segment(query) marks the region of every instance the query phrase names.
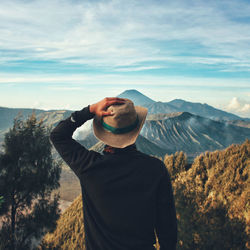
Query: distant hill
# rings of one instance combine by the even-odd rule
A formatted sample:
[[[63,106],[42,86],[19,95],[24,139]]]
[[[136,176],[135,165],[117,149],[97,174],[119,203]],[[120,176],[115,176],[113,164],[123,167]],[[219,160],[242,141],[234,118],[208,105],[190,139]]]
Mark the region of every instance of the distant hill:
[[[36,114],[38,120],[43,119],[46,125],[54,127],[60,120],[64,119],[70,115],[72,111],[62,110],[52,110],[48,111],[37,109],[32,109],[12,108],[0,107],[0,141],[2,137],[3,138],[4,133],[6,133],[9,128],[13,126],[13,122],[15,118],[19,117],[19,118],[24,120],[26,119],[34,113]]]
[[[188,102],[184,100],[178,99],[173,100],[168,102],[157,102],[147,97],[141,93],[135,90],[128,90],[117,96],[119,97],[126,98],[130,99],[135,102],[135,105],[139,105],[147,107],[150,114],[163,113],[184,112],[188,112],[197,115],[209,118],[215,120],[227,121],[230,120],[245,120],[238,116],[225,111],[220,110],[213,107],[207,104]]]
[[[250,120],[235,120],[231,121],[227,121],[227,123],[232,125],[237,126],[248,128],[250,128]]]
[[[0,122],[1,130],[8,129],[13,123],[14,118],[20,115],[22,115],[24,118],[25,119],[29,116],[34,112],[38,115],[39,114],[43,112],[44,112],[44,110],[36,109],[30,109],[12,108],[0,107]]]
[[[58,110],[54,111],[45,111],[41,113],[38,114],[37,117],[38,120],[42,119],[44,121],[45,125],[49,126],[54,127],[62,120],[67,118],[71,115],[72,111],[64,110]]]
[[[46,125],[54,125],[62,119],[63,119],[69,116],[72,111],[62,110],[51,110],[47,111],[39,109],[32,109],[12,108],[0,107],[0,130],[5,130],[9,128],[13,125],[13,122],[16,117],[19,117],[24,120],[34,113],[35,113],[38,119],[42,118],[45,122]]]
[[[205,104],[189,102],[180,99],[176,99],[168,103],[179,109],[179,111],[189,112],[197,115],[205,117],[209,117],[210,119],[219,120],[234,120],[239,118],[239,116],[237,116],[228,112],[223,111],[215,108],[205,103]]]
[[[206,104],[188,102],[183,100],[175,99],[175,100],[168,102],[156,102],[152,104],[145,106],[148,108],[148,112],[152,114],[161,113],[183,112],[189,112],[193,114],[209,118],[215,120],[227,121],[232,120],[236,120],[243,119],[238,116],[215,108]]]
[[[148,105],[145,106],[148,108],[148,112],[149,114],[153,114],[170,113],[179,112],[180,110],[179,108],[175,107],[172,105],[166,102],[155,102],[155,103]]]
[[[22,119],[27,119],[34,111],[37,115],[45,111],[37,109],[30,109],[12,108],[0,107],[0,146],[1,144],[1,140],[2,140],[4,135],[7,131],[9,128],[13,126],[13,122],[16,117],[21,116],[24,118]]]
[[[225,148],[234,143],[241,143],[250,137],[250,129],[231,125],[221,122],[216,121],[186,112],[177,112],[179,113],[149,115],[142,130],[141,134],[150,141],[162,148],[172,152],[179,151],[183,151],[189,154],[198,154],[205,151],[212,151]]]

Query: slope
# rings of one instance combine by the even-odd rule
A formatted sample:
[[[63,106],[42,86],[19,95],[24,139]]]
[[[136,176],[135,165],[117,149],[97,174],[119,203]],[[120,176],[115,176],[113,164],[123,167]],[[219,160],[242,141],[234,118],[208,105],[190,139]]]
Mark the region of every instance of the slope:
[[[173,114],[149,115],[142,130],[141,134],[146,138],[160,147],[166,149],[171,152],[179,151],[183,151],[189,154],[196,154],[206,151],[212,151],[225,148],[233,143],[242,143],[245,139],[250,138],[250,129],[231,125],[191,114],[187,112],[180,112]]]
[[[246,140],[242,145],[233,145],[222,151],[208,152],[197,157],[189,170],[182,168],[179,173],[172,176],[172,180],[175,197],[179,229],[179,239],[182,244],[183,249],[219,249],[223,250],[232,249],[249,249],[249,211],[250,157],[250,141]],[[173,167],[167,166],[169,170]]]

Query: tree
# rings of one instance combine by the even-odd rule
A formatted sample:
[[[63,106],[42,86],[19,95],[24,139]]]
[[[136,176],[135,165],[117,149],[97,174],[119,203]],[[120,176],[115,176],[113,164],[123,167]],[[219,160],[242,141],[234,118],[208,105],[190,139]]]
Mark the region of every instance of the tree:
[[[42,121],[37,121],[34,114],[25,121],[19,119],[15,119],[13,127],[9,132],[5,134],[4,145],[4,152],[0,157],[0,196],[4,196],[4,201],[0,209],[0,213],[3,223],[0,234],[1,249],[30,249],[35,240],[39,240],[45,232],[54,228],[60,212],[58,207],[59,195],[56,194],[52,196],[52,191],[58,188],[61,169],[60,163],[53,160],[52,155],[52,147],[49,140],[49,129],[45,127]]]
[[[178,225],[178,242],[177,249],[245,249],[250,247],[247,244],[247,234],[249,230],[248,222],[249,206],[249,177],[250,155],[250,143],[248,139],[243,145],[233,145],[222,151],[207,152],[197,157],[189,169],[183,169],[181,163],[178,168],[173,158],[165,157],[166,168],[170,169],[177,213]],[[173,171],[179,169],[181,171]]]
[[[182,151],[178,152],[175,152],[175,154],[167,155],[165,155],[164,159],[164,163],[166,167],[167,168],[172,180],[181,172],[185,170],[188,163],[187,162],[187,155]]]

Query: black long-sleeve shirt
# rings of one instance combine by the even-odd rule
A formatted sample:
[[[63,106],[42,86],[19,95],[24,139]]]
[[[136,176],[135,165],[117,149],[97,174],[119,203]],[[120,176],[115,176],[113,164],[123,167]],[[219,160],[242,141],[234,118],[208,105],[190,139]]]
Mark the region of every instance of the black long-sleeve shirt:
[[[102,154],[86,149],[72,138],[73,132],[86,121],[93,118],[93,114],[89,112],[89,108],[87,107],[80,111],[76,111],[67,119],[60,122],[52,132],[50,137],[57,151],[78,177],[80,181],[82,192],[86,246],[86,250],[152,250],[155,242],[155,230],[162,250],[171,250],[176,248],[177,234],[176,216],[171,184],[169,176],[165,166],[160,160],[137,151],[134,147],[130,146],[124,149],[119,150],[114,154]]]

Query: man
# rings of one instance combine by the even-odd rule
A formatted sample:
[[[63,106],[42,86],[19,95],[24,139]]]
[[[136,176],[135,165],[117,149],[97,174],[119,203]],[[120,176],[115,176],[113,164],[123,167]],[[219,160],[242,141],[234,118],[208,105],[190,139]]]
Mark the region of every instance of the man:
[[[161,250],[176,249],[177,232],[175,208],[170,179],[167,171],[162,161],[137,151],[134,143],[144,123],[147,113],[147,108],[134,106],[133,102],[127,99],[117,98],[106,98],[101,101],[75,112],[67,119],[60,122],[51,134],[51,140],[61,156],[79,178],[82,190],[85,233],[87,250],[154,250],[155,236],[155,231],[158,237]],[[88,150],[71,138],[73,132],[88,120],[94,118],[93,125],[95,136],[106,144],[103,154]]]

